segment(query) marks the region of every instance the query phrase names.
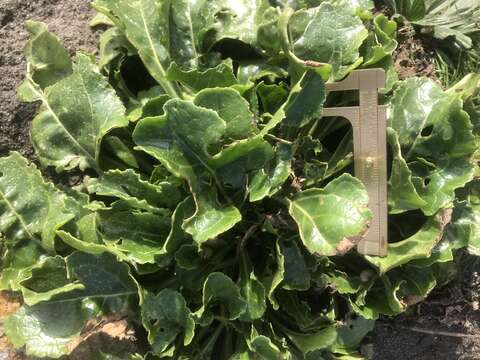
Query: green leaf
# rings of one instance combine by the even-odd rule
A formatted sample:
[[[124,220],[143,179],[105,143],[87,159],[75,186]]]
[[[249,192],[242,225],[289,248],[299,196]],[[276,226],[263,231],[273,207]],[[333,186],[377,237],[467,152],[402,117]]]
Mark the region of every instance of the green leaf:
[[[204,89],[195,96],[194,104],[201,107],[213,110],[225,121],[226,125],[225,135],[230,138],[235,139],[243,139],[249,136],[252,131],[253,119],[253,115],[249,108],[249,103],[236,91],[230,88],[220,88],[216,88]]]
[[[165,106],[165,117],[144,119],[137,126],[133,136],[135,141],[141,149],[155,157],[175,176],[186,179],[189,183],[194,196],[197,209],[195,213],[191,218],[184,221],[183,228],[199,243],[209,240],[233,227],[241,218],[239,211],[233,206],[222,206],[218,204],[215,192],[203,190],[196,172],[207,169],[210,174],[215,176],[214,170],[207,164],[212,159],[207,147],[218,143],[226,128],[225,122],[212,110],[199,107],[188,101],[176,100],[170,100]]]
[[[402,151],[399,150],[394,137],[390,135],[389,140],[394,148],[396,147],[392,176],[407,178],[403,185],[397,184],[397,191],[393,198],[398,207],[392,211],[398,212],[419,207],[427,215],[434,215],[439,209],[449,206],[455,198],[455,190],[462,187],[473,178],[474,167],[470,160],[476,148],[475,138],[472,132],[473,127],[467,113],[462,110],[462,102],[457,96],[444,93],[438,85],[429,79],[408,79],[397,88],[391,102],[391,109],[389,115],[389,123],[398,134],[398,141]],[[409,189],[409,175],[415,190]],[[416,194],[426,203],[422,206]]]
[[[41,22],[31,21],[26,21],[26,28],[30,35],[30,38],[25,48],[25,52],[28,63],[28,69],[26,79],[17,91],[22,101],[35,101],[39,99],[35,89],[36,85],[42,90],[52,85],[68,76],[72,73],[72,63],[68,53],[55,35],[49,32],[47,26]]]
[[[225,121],[220,118],[217,113],[211,110],[199,107],[188,101],[173,99],[164,104],[165,115],[161,117],[149,118],[141,120],[136,127],[133,136],[134,141],[140,149],[155,157],[175,176],[191,181],[196,178],[195,172],[197,167],[205,166],[209,156],[208,147],[217,144],[225,133],[226,127]]]
[[[237,80],[234,75],[232,69],[229,65],[222,63],[213,68],[209,68],[202,71],[198,69],[187,70],[181,69],[177,64],[172,63],[168,69],[167,76],[170,81],[177,81],[188,88],[195,92],[198,92],[204,89],[219,87],[228,87],[238,84]]]
[[[160,355],[181,335],[183,338],[182,343],[186,346],[190,344],[194,335],[195,323],[192,315],[186,304],[185,300],[181,294],[171,289],[164,289],[155,296],[150,293],[145,294],[143,303],[141,306],[141,313],[143,326],[148,330],[148,340],[155,354]]]
[[[25,304],[32,306],[38,303],[50,300],[50,299],[59,294],[66,293],[75,290],[83,290],[83,285],[76,283],[71,283],[67,276],[66,265],[64,260],[61,256],[45,258],[31,269],[31,274],[20,283],[21,286],[20,290],[22,294]]]
[[[365,336],[374,329],[375,321],[369,320],[359,316],[354,317],[348,317],[344,324],[337,328],[337,339],[335,344],[331,348],[332,352],[336,353],[347,354],[347,355],[351,352],[356,350]]]
[[[106,253],[99,256],[78,252],[75,252],[66,258],[67,269],[70,280],[79,282],[84,286],[84,290],[77,290],[56,296],[53,300],[63,303],[88,298],[102,298],[106,299],[111,298],[137,294],[138,290],[137,284],[131,275],[128,265],[119,263],[113,255]]]
[[[111,170],[103,174],[101,178],[91,178],[86,181],[86,185],[89,192],[102,196],[113,197],[126,201],[130,206],[141,209],[154,211],[166,207],[174,207],[178,202],[180,198],[179,190],[174,187],[167,182],[153,184],[142,179],[139,174],[131,169],[123,170]]]
[[[233,3],[226,0],[218,0],[210,2],[200,2],[199,11],[197,16],[201,25],[201,30],[202,48],[209,49],[214,45],[222,41],[233,40],[239,41],[254,47],[258,45],[258,34],[259,26],[264,23],[263,15],[270,7],[269,2],[265,0],[242,0],[239,2]]]
[[[299,128],[305,126],[315,119],[320,119],[323,111],[323,105],[326,99],[326,93],[324,81],[315,71],[310,70],[306,72],[297,85],[292,90],[285,108],[285,118],[284,122],[286,126]]]
[[[393,214],[400,213],[404,211],[421,208],[427,205],[427,203],[418,193],[412,181],[412,173],[402,155],[398,136],[395,130],[388,128],[388,140],[392,149],[393,154],[393,158],[391,174],[388,184],[389,185],[388,192],[389,212]]]
[[[220,206],[216,198],[216,193],[208,193],[195,195],[196,210],[192,217],[184,220],[182,227],[185,231],[191,235],[198,244],[201,244],[229,230],[242,219],[241,214],[235,206]]]
[[[444,97],[442,89],[438,84],[427,78],[410,78],[399,84],[390,101],[391,103],[388,115],[388,123],[390,127],[397,131],[401,148],[410,149],[423,129],[426,119],[431,112],[436,102]]]
[[[299,333],[285,329],[284,330],[287,336],[304,355],[314,351],[319,350],[325,349],[333,345],[337,337],[337,329],[333,326],[325,327],[325,328],[314,333],[307,333],[309,334]]]
[[[79,335],[89,317],[90,310],[88,309],[88,305],[72,301],[59,306],[55,303],[44,303],[38,304],[32,307],[25,305],[20,308],[16,313],[5,320],[4,325],[5,333],[16,348],[25,347],[27,356],[57,358],[70,353],[69,344]]]
[[[331,182],[323,189],[311,189],[298,193],[290,203],[289,211],[299,227],[300,235],[305,246],[313,254],[330,256],[345,253],[353,247],[367,230],[372,214],[368,208],[368,195],[362,183],[349,175],[345,174]]]
[[[41,246],[36,242],[21,242],[20,244],[7,250],[3,255],[1,264],[0,283],[0,290],[19,291],[20,282],[30,276],[33,268],[41,258],[45,257],[45,253]]]
[[[156,264],[156,257],[165,253],[163,249],[170,231],[170,219],[159,215],[148,213],[143,213],[130,210],[117,210],[115,209],[99,212],[99,218],[100,230],[109,249],[114,250],[114,253],[118,255],[124,252],[125,256],[124,259],[137,264]]]
[[[240,320],[250,322],[254,320],[261,319],[266,310],[266,290],[262,283],[257,278],[253,271],[251,262],[243,252],[240,260],[241,264],[239,284],[241,296],[244,298],[247,306],[245,312],[240,316]]]
[[[115,27],[114,27],[107,30],[101,35],[100,40],[100,58],[98,66],[101,70],[105,68],[118,57],[136,55],[136,50],[128,40],[122,31]]]
[[[319,7],[307,10],[302,10],[296,13],[291,21],[291,26],[300,28],[301,32],[299,37],[294,39],[293,49],[296,56],[305,61],[312,61],[331,64],[333,71],[332,76],[335,80],[343,77],[354,68],[363,60],[359,56],[359,49],[368,34],[367,30],[360,19],[353,13],[352,8],[341,6],[336,6],[328,2],[322,2]],[[295,23],[301,20],[301,26]]]
[[[425,224],[417,233],[406,239],[399,242],[388,244],[388,255],[384,258],[369,256],[364,257],[377,268],[382,275],[391,269],[407,263],[412,260],[426,258],[428,258],[436,244],[441,240],[445,227],[451,220],[452,209],[446,209],[440,211],[436,216],[428,218]]]
[[[67,196],[54,187],[51,183],[44,182],[39,171],[18,153],[12,153],[11,155],[0,159],[0,230],[4,235],[7,244],[12,245],[24,240],[30,240],[36,242],[40,242],[47,251],[54,252],[55,231],[75,217],[65,206]]]
[[[129,41],[137,50],[143,62],[150,73],[158,82],[169,96],[173,98],[178,97],[178,92],[175,86],[166,79],[166,71],[169,65],[171,58],[169,44],[171,40],[171,36],[164,36],[164,34],[170,34],[170,20],[176,21],[168,16],[177,17],[175,11],[169,12],[172,6],[177,3],[168,1],[163,3],[153,0],[139,0],[135,1],[121,0],[103,0],[94,2],[94,6],[101,11],[110,11],[114,16],[118,18],[125,33]],[[174,36],[176,30],[173,26],[172,32]],[[180,6],[184,5],[185,1],[180,1]],[[182,44],[182,36],[177,39]],[[181,34],[183,27],[178,29]]]
[[[235,284],[230,278],[222,273],[216,272],[212,272],[205,281],[203,288],[203,297],[202,306],[196,313],[198,323],[203,326],[206,326],[211,324],[215,317],[226,320],[234,320],[239,318],[246,309],[246,303],[241,296],[239,288]]]
[[[255,172],[248,186],[249,192],[249,198],[252,203],[274,195],[279,191],[290,175],[292,170],[292,159],[293,161],[292,146],[285,144],[281,144],[277,147],[274,160],[270,163],[268,167]]]
[[[466,250],[471,254],[475,256],[480,256],[480,206],[477,204],[473,204],[466,202],[461,202],[455,206],[452,216],[452,221],[446,230],[446,239],[450,248],[455,249],[466,247]]]
[[[97,160],[100,149],[100,143],[104,135],[115,128],[127,125],[127,121],[124,117],[125,108],[111,87],[86,55],[78,55],[74,64],[72,75],[56,83],[45,94],[38,89],[38,96],[43,102],[40,114],[33,120],[31,132],[32,141],[43,165],[54,166],[59,170],[74,168],[78,166],[83,170],[90,167],[98,170]]]
[[[309,270],[303,254],[297,243],[300,239],[295,237],[291,239],[279,239],[279,241],[281,252],[284,258],[284,273],[282,285],[283,288],[289,290],[295,290],[304,291],[310,289],[310,281],[311,279]]]
[[[285,260],[283,255],[281,251],[279,240],[276,240],[274,247],[274,252],[271,257],[270,261],[267,262],[265,272],[260,276],[260,280],[263,284],[267,292],[268,298],[274,309],[277,310],[279,309],[279,304],[275,297],[275,292],[280,285],[284,278],[285,268]]]

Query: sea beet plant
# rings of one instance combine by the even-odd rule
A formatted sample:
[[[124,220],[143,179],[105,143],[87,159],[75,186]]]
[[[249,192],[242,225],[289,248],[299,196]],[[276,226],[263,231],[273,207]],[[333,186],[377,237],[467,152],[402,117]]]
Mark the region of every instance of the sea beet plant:
[[[472,99],[479,85],[479,75],[470,75],[448,91],[427,77],[398,81],[392,66],[396,25],[382,14],[373,17],[370,0],[240,0],[95,0],[92,5],[100,12],[92,24],[109,27],[101,36],[99,57],[80,52],[72,60],[59,41],[42,23],[28,21],[27,76],[18,93],[22,100],[42,104],[31,126],[31,139],[42,167],[53,167],[59,172],[82,171],[83,183],[70,188],[44,181],[40,171],[16,152],[0,159],[0,228],[2,235],[1,289],[20,294],[24,305],[3,323],[10,342],[31,356],[55,358],[71,353],[95,326],[112,318],[127,321],[138,340],[135,353],[118,353],[123,347],[96,348],[90,359],[258,359],[360,359],[359,344],[380,315],[397,315],[426,296],[434,287],[451,279],[455,250],[462,248],[480,256],[480,211],[478,159],[480,109]],[[340,80],[357,68],[384,68],[389,81],[381,96],[388,107],[390,241],[387,258],[363,256],[355,252],[355,240],[367,231],[371,218],[365,186],[353,174],[352,129],[344,118],[321,119],[323,106],[351,106],[356,100],[352,92],[326,94],[325,83]]]

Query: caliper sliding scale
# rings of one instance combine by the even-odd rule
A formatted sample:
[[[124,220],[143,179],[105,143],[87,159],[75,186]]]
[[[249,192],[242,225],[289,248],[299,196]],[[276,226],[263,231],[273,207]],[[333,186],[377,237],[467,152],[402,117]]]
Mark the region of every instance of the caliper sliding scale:
[[[387,256],[388,239],[387,170],[386,107],[378,105],[378,89],[385,87],[386,79],[384,69],[366,69],[353,71],[347,78],[342,81],[325,85],[327,92],[354,90],[359,90],[359,107],[342,107],[324,108],[323,117],[343,117],[351,122],[353,130],[354,156],[354,167],[355,175],[365,184],[369,197],[369,207],[374,215],[367,234],[359,243],[357,247],[358,252],[368,255]]]

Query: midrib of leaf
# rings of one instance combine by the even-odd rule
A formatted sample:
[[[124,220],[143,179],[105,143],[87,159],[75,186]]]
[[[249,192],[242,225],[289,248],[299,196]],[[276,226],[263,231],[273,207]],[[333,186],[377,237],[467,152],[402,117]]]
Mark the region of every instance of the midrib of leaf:
[[[104,295],[89,295],[66,299],[54,300],[48,301],[48,303],[62,303],[82,300],[86,298],[93,299],[100,299],[98,298],[105,299],[112,298],[120,296],[126,296],[130,295],[137,294],[137,291],[132,290],[132,291],[119,292],[119,293]]]
[[[84,147],[73,137],[60,120],[57,114],[54,112],[44,94],[40,92],[32,87],[37,95],[39,96],[44,104],[57,122],[70,139],[74,144],[90,161],[90,166],[94,169],[100,174],[102,173],[101,169],[97,166],[96,161]]]
[[[155,50],[155,47],[147,24],[144,10],[143,6],[143,2],[139,5],[143,26],[148,39],[149,43],[155,62],[157,65],[157,69],[160,73],[160,77],[157,80],[167,93],[173,98],[178,98],[180,97],[169,81],[166,80],[166,73]]]
[[[192,14],[190,1],[188,1],[188,15],[189,13],[188,19],[190,34],[193,46],[193,50],[195,54],[195,57],[198,58],[198,54],[196,46],[197,46],[194,35],[193,28],[192,18],[191,14]]]
[[[97,151],[97,139],[95,135],[96,131],[94,123],[94,115],[92,103],[91,99],[86,87],[84,79],[82,75],[80,75],[81,81],[80,81],[84,90],[89,106],[91,119],[92,119],[90,126],[91,130],[91,134],[93,142],[95,145],[95,154]]]

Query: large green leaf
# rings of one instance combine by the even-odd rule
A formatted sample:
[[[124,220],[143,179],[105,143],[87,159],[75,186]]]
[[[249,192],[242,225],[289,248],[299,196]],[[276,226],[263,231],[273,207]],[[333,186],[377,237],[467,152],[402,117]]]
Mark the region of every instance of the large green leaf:
[[[190,344],[194,335],[195,323],[192,315],[186,304],[185,300],[181,294],[171,289],[163,289],[156,296],[150,293],[145,294],[143,303],[141,306],[141,313],[143,325],[148,330],[148,342],[152,345],[153,352],[160,356],[181,333],[183,338],[182,342],[185,346]]]
[[[137,294],[138,290],[137,284],[131,275],[128,265],[118,262],[114,256],[107,253],[97,256],[80,252],[75,252],[66,258],[67,270],[69,278],[72,282],[77,281],[83,285],[83,289],[57,295],[50,300],[62,304],[58,306],[77,300],[98,298],[102,299],[119,298]]]
[[[455,197],[455,190],[462,187],[473,178],[474,168],[471,158],[476,148],[475,138],[472,132],[473,128],[468,114],[462,109],[463,105],[459,95],[444,92],[437,84],[428,79],[412,78],[400,84],[393,96],[388,117],[389,125],[395,130],[398,137],[392,134],[388,137],[394,152],[391,183],[391,188],[394,194],[390,201],[393,213],[419,208],[427,215],[433,215],[440,209],[450,205]]]
[[[361,238],[368,228],[368,224],[372,217],[372,213],[368,208],[368,195],[362,183],[349,175],[345,174],[331,182],[323,189],[312,189],[300,192],[290,202],[289,211],[299,227],[300,235],[305,246],[313,254],[330,256],[344,253],[351,249]]]
[[[15,347],[19,348],[25,346],[27,355],[37,357],[59,358],[64,355],[70,353],[69,344],[79,335],[91,313],[88,304],[84,304],[74,301],[65,303],[60,306],[55,303],[43,303],[30,307],[26,305],[22,306],[16,313],[5,320],[4,325],[5,332]]]
[[[362,60],[359,56],[359,49],[365,39],[367,38],[368,32],[362,22],[349,7],[343,6],[337,6],[329,2],[322,2],[319,7],[306,10],[301,10],[292,17],[290,24],[294,32],[300,30],[298,37],[294,38],[294,54],[304,61],[311,61],[331,64],[333,72],[332,75],[334,79],[339,79],[343,77],[353,68],[359,65]]]
[[[218,204],[215,192],[210,190],[205,190],[200,181],[198,173],[207,170],[209,174],[216,178],[215,172],[208,163],[212,161],[208,146],[216,145],[225,132],[226,124],[215,111],[197,106],[190,102],[179,100],[170,100],[165,106],[165,116],[156,118],[143,119],[137,126],[133,136],[140,148],[158,159],[170,171],[175,175],[185,179],[189,182],[197,207],[195,214],[189,219],[185,221],[183,227],[199,243],[209,240],[229,229],[241,219],[241,215],[234,206],[222,206]]]
[[[199,107],[188,101],[173,99],[165,104],[165,115],[161,117],[147,118],[139,122],[133,135],[133,139],[139,148],[158,159],[164,166],[176,176],[192,182],[196,177],[197,168],[204,166],[208,167],[207,163],[210,155],[207,147],[216,145],[224,134],[226,129],[226,124],[215,111]]]
[[[98,170],[97,160],[100,149],[100,143],[104,135],[114,128],[125,126],[128,122],[124,116],[125,108],[111,87],[86,55],[78,55],[73,66],[73,74],[50,87],[46,93],[37,88],[37,93],[43,104],[40,114],[33,120],[31,132],[32,141],[41,161],[45,165],[55,166],[59,170],[74,168],[78,166],[82,169],[90,167]]]
[[[29,240],[41,243],[44,248],[50,252],[54,252],[55,231],[74,217],[65,206],[67,196],[54,187],[51,183],[45,183],[39,171],[18,153],[12,153],[11,155],[0,159],[0,230],[4,235],[6,243],[10,245],[17,243],[23,240]]]

